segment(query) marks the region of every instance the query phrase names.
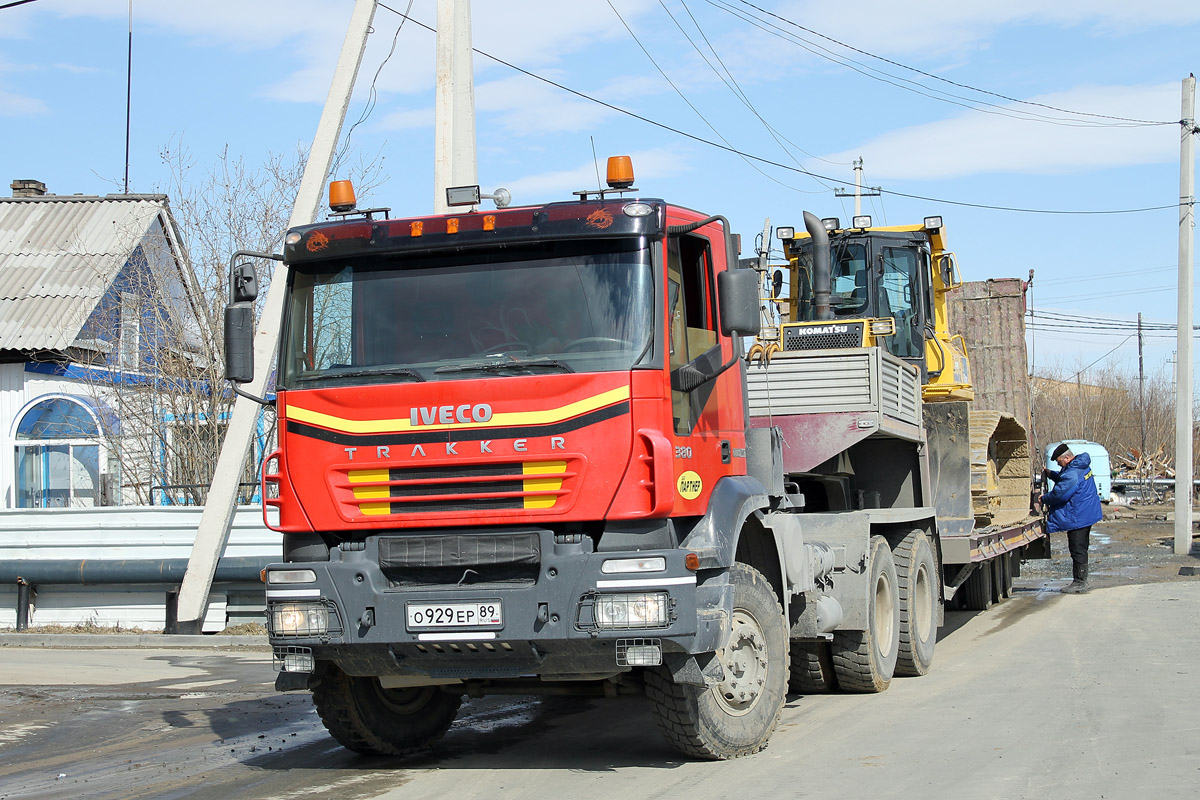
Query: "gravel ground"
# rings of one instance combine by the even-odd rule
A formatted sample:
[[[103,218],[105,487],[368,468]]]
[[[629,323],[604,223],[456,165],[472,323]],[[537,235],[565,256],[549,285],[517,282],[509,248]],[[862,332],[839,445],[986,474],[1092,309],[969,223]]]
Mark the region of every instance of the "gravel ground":
[[[1200,531],[1194,528],[1191,552],[1187,555],[1174,555],[1174,535],[1173,506],[1114,506],[1105,508],[1105,520],[1092,527],[1089,554],[1090,581],[1095,588],[1178,580],[1199,580],[1200,576],[1180,575],[1182,567],[1200,568]],[[1021,567],[1021,581],[1026,584],[1040,582],[1045,588],[1071,579],[1071,564],[1064,532],[1051,535],[1053,557],[1049,560],[1029,560]]]

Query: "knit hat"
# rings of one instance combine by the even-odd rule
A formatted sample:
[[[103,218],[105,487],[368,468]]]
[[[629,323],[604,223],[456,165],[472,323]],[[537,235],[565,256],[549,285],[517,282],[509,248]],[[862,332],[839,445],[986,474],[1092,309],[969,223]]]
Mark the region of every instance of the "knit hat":
[[[1066,443],[1060,443],[1056,449],[1054,450],[1051,458],[1056,461],[1060,457],[1065,453],[1070,451],[1070,449]]]

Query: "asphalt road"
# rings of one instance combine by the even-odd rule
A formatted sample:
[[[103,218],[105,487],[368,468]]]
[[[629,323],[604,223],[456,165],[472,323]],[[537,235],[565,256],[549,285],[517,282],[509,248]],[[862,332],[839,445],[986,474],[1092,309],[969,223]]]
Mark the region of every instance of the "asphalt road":
[[[1073,598],[1031,583],[1013,599],[984,613],[949,613],[930,676],[895,680],[884,694],[791,696],[770,747],[755,756],[722,763],[687,762],[664,745],[641,699],[602,700],[498,698],[470,701],[436,753],[403,760],[367,759],[343,750],[327,737],[306,696],[274,693],[268,653],[255,650],[76,650],[7,647],[0,650],[0,798],[405,798],[704,798],[889,797],[956,798],[1129,798],[1200,795],[1200,634],[1194,620],[1200,605],[1200,578],[1162,583],[1120,586]]]

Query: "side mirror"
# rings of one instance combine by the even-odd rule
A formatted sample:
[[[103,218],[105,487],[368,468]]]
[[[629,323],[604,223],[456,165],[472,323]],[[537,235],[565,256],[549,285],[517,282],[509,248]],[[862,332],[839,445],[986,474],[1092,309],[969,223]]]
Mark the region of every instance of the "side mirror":
[[[255,300],[258,293],[258,281],[255,267],[250,263],[242,263],[232,268],[230,278],[231,302],[235,303]]]
[[[226,304],[224,320],[225,350],[225,377],[235,383],[247,383],[253,380],[254,374],[253,340],[254,336],[254,306],[252,300]]]
[[[722,271],[718,276],[718,294],[720,305],[720,319],[722,333],[727,336],[740,335],[746,336],[755,335],[760,331],[761,321],[759,306],[759,273],[748,268]]]

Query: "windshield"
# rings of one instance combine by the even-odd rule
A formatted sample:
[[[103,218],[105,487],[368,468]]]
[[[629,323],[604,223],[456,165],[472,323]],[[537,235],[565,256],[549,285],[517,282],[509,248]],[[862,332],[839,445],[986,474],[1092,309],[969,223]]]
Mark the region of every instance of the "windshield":
[[[558,242],[542,246],[441,255],[388,256],[317,265],[293,273],[280,379],[282,388],[306,388],[317,384],[439,381],[494,376],[627,370],[651,352],[653,286],[649,252],[643,239]]]

